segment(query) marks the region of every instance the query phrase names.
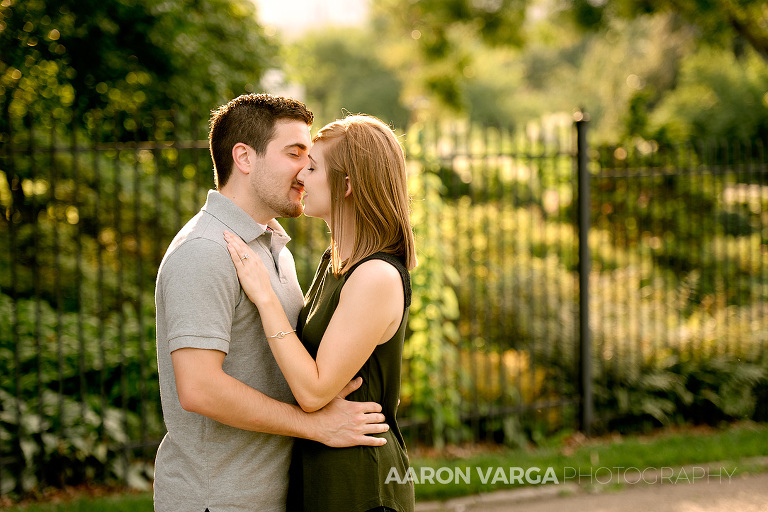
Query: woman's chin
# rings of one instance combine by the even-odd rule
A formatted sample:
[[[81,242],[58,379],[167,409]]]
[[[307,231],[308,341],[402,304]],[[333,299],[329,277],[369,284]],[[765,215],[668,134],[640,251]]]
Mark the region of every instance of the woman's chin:
[[[323,215],[318,215],[317,212],[313,212],[311,209],[307,209],[305,208],[303,213],[304,217],[311,218],[316,218],[324,220],[326,224],[330,225],[329,222],[330,222],[328,218],[321,216]]]

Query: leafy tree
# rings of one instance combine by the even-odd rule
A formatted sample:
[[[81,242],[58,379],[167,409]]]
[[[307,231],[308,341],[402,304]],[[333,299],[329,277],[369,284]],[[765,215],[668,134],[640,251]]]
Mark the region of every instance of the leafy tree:
[[[275,51],[256,22],[253,4],[245,0],[169,0],[161,3],[150,0],[3,0],[0,9],[0,107],[22,115],[30,108],[60,117],[73,108],[81,112],[96,109],[111,111],[130,111],[143,107],[167,108],[172,105],[206,108],[242,92],[253,90]]]
[[[616,17],[633,18],[647,14],[673,12],[697,28],[698,35],[704,41],[731,47],[738,53],[743,46],[750,46],[761,55],[764,60],[768,61],[768,13],[765,2],[750,0],[609,0],[603,3],[593,2],[589,0],[568,0],[562,5],[570,11],[576,21],[583,26],[591,28],[604,26],[607,20]]]
[[[481,1],[459,0],[419,0],[415,1],[395,0],[384,0],[374,5],[374,32],[390,39],[396,50],[390,57],[390,63],[401,72],[401,77],[408,77],[413,88],[406,91],[406,103],[420,109],[425,110],[425,102],[431,99],[437,100],[437,104],[455,110],[461,109],[464,98],[461,82],[461,78],[472,61],[471,50],[464,44],[473,41],[480,41],[489,46],[506,45],[519,45],[522,41],[522,27],[525,0],[487,0]]]
[[[573,29],[581,30],[582,34],[599,34],[605,38],[618,24],[644,18],[648,15],[659,14],[670,20],[669,33],[693,34],[699,42],[718,45],[734,50],[740,56],[750,47],[768,61],[768,15],[763,2],[748,0],[607,0],[599,3],[589,0],[562,0],[544,3],[522,0],[384,0],[375,4],[375,32],[400,40],[397,44],[401,58],[395,67],[415,85],[407,84],[406,92],[410,92],[410,104],[421,97],[434,100],[439,104],[460,111],[468,105],[468,92],[464,77],[471,74],[479,54],[476,43],[489,48],[518,48],[542,42],[540,28],[544,19],[550,27],[547,38],[556,45],[577,49],[579,37]],[[650,103],[657,102],[662,91],[654,91]]]
[[[678,86],[664,97],[650,114],[645,131],[640,130],[640,135],[661,140],[685,140],[691,138],[710,140],[728,136],[742,140],[768,139],[768,94],[765,89],[768,82],[768,65],[753,52],[738,61],[731,53],[715,49],[707,49],[682,62]]]
[[[256,22],[253,4],[247,0],[170,0],[160,3],[149,0],[63,0],[54,3],[42,0],[3,0],[0,6],[0,148],[29,145],[29,155],[0,151],[0,180],[4,181],[3,218],[30,223],[56,199],[50,194],[35,194],[29,185],[41,160],[33,158],[31,147],[51,147],[77,134],[86,146],[102,140],[146,140],[171,138],[176,126],[190,126],[193,122],[154,121],[139,113],[178,107],[182,118],[190,111],[202,112],[238,94],[252,90],[276,52]],[[57,161],[58,183],[38,182],[44,190],[56,188],[58,196],[69,184],[70,163]],[[90,196],[97,184],[80,178],[72,181],[82,188],[80,196]],[[0,223],[0,234],[8,225]]]
[[[633,19],[650,13],[675,13],[697,28],[700,36],[707,41],[715,41],[727,45],[748,45],[755,49],[764,59],[768,60],[768,17],[764,3],[751,0],[609,0],[598,2],[591,0],[561,0],[549,3],[519,0],[385,0],[377,3],[378,12],[390,20],[392,25],[404,32],[418,31],[421,50],[427,58],[440,59],[449,56],[457,42],[451,35],[452,29],[459,25],[467,28],[472,36],[491,46],[506,45],[521,45],[527,40],[526,31],[531,18],[540,17],[545,10],[559,13],[562,21],[568,20],[583,28],[592,29],[603,29],[615,18]]]

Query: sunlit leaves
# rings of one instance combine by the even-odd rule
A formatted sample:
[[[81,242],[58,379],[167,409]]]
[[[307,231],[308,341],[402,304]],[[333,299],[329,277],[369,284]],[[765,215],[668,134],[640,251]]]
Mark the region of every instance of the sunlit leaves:
[[[730,52],[712,49],[688,58],[682,65],[678,87],[664,98],[651,116],[650,125],[651,134],[664,129],[667,137],[678,140],[690,137],[709,139],[726,136],[734,137],[745,140],[768,137],[768,106],[763,102],[768,90],[768,65],[753,52],[738,61]]]
[[[246,0],[212,0],[190,3],[180,0],[170,0],[162,3],[146,0],[131,1],[107,0],[97,2],[20,0],[4,3],[0,15],[0,77],[0,104],[18,114],[31,109],[44,112],[57,108],[102,109],[106,112],[133,111],[155,107],[168,109],[173,103],[208,108],[253,88],[274,52],[256,22],[254,5]]]

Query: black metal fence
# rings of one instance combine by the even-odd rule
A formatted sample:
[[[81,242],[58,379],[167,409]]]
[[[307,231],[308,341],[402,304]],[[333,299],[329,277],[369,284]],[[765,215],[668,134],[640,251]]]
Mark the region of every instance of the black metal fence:
[[[554,119],[516,133],[458,125],[434,127],[408,139],[417,167],[439,177],[440,210],[434,235],[442,241],[438,258],[450,271],[458,305],[455,341],[439,346],[445,361],[433,385],[435,394],[455,410],[453,439],[489,439],[515,443],[577,426],[587,432],[677,421],[712,421],[749,417],[766,419],[766,349],[768,345],[768,160],[762,141],[703,143],[662,148],[652,141],[640,141],[631,147],[589,147],[584,120]]]
[[[734,377],[733,386],[765,378],[768,318],[768,164],[762,144],[720,144],[661,149],[646,140],[633,147],[588,148],[583,123],[557,119],[516,132],[457,124],[408,128],[403,138],[412,174],[413,215],[421,264],[413,274],[414,299],[405,354],[401,417],[411,444],[485,440],[516,444],[564,429],[621,428],[623,422],[668,419],[680,405],[668,396],[688,361],[749,361],[747,376]],[[137,486],[151,477],[153,455],[164,430],[160,411],[154,339],[154,279],[163,251],[179,227],[200,209],[212,180],[203,120],[168,112],[141,116],[41,118],[6,115],[0,163],[0,241],[0,362],[0,494],[111,476]],[[302,286],[305,290],[329,238],[322,220],[285,219]],[[676,391],[684,406],[701,402],[683,391]],[[731,417],[752,414],[748,403]]]

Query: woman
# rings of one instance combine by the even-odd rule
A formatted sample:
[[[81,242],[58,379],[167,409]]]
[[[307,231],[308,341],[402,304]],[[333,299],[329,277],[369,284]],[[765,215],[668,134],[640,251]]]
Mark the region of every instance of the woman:
[[[363,377],[363,385],[346,399],[381,403],[389,428],[382,447],[330,448],[312,441],[296,440],[289,487],[288,510],[343,511],[397,510],[402,512],[414,510],[413,484],[389,477],[394,469],[400,476],[408,474],[408,461],[403,438],[395,420],[399,396],[401,357],[410,300],[409,270],[417,265],[409,214],[404,154],[392,130],[376,118],[360,115],[333,122],[321,129],[313,141],[309,165],[297,175],[304,188],[304,214],[324,219],[331,230],[331,243],[318,268],[294,332],[270,284],[266,270],[258,257],[238,238],[226,233],[228,247],[245,292],[258,308],[273,353],[300,406],[308,412],[320,409],[333,399],[352,378]]]

